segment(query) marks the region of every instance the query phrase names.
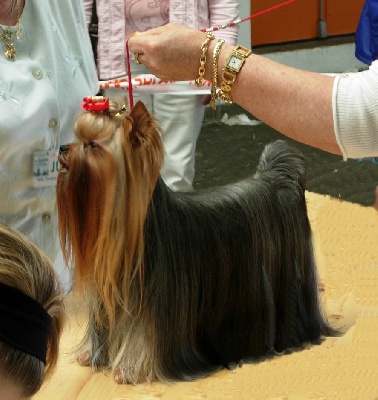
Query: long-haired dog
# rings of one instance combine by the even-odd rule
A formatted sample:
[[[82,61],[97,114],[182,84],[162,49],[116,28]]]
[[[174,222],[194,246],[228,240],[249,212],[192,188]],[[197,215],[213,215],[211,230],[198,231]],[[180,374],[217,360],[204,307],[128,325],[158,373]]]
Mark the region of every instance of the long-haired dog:
[[[163,161],[163,147],[158,128],[142,103],[138,102],[130,113],[113,115],[112,107],[103,113],[83,112],[78,115],[74,129],[79,142],[61,146],[59,160],[61,164],[57,192],[61,241],[66,260],[74,264],[77,283],[84,289],[89,309],[89,324],[86,337],[85,349],[79,359],[95,368],[101,366],[113,369],[117,383],[128,383],[159,380],[166,382],[197,379],[221,368],[236,365],[242,360],[255,360],[272,353],[281,352],[319,341],[321,337],[336,334],[323,316],[318,296],[317,277],[305,200],[305,169],[302,155],[281,140],[265,147],[254,176],[236,183],[203,191],[184,193],[173,193],[164,183],[158,174]]]

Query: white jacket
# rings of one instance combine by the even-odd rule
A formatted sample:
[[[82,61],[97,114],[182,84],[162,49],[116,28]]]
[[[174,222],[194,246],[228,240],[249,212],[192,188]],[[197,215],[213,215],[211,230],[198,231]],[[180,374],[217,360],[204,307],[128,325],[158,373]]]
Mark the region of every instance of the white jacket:
[[[374,61],[368,70],[360,72],[339,75],[335,80],[333,94],[333,104],[334,126],[337,141],[345,159],[349,158],[372,157],[378,157],[378,61]]]
[[[98,82],[85,21],[84,10],[81,2],[76,0],[27,0],[20,19],[21,37],[15,41],[16,59],[13,61],[5,60],[1,46],[0,58],[0,220],[21,231],[33,241],[54,261],[60,249],[57,231],[56,200],[56,190],[54,186],[39,188],[33,187],[33,157],[36,151],[58,150],[59,145],[73,140],[72,130],[74,117],[81,111],[80,104],[83,97],[96,94],[98,87]]]

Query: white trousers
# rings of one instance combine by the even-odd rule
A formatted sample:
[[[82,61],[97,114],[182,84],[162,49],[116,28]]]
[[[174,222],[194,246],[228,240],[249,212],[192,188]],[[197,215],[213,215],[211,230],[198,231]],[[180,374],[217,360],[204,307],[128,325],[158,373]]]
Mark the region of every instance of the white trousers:
[[[164,163],[161,173],[162,178],[169,187],[175,191],[187,191],[193,189],[192,185],[195,173],[195,158],[196,144],[202,125],[205,107],[201,103],[202,95],[151,94],[153,95],[142,94],[134,94],[134,101],[142,100],[151,114],[153,115],[161,129],[165,152],[164,159]]]
[[[134,104],[139,100],[142,101],[161,129],[165,152],[164,157],[164,164],[161,170],[161,175],[166,184],[174,191],[189,191],[193,189],[192,185],[195,173],[195,155],[197,139],[201,130],[204,116],[205,106],[201,105],[202,95],[192,94],[179,95],[177,94],[144,94],[133,92]],[[103,89],[104,96],[111,98],[127,97],[126,93],[117,89]]]

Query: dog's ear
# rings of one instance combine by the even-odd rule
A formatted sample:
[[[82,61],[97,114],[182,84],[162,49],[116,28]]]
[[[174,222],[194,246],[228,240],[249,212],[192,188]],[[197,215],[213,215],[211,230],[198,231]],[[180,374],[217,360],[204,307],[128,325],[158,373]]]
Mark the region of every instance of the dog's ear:
[[[128,119],[132,121],[132,128],[130,134],[131,141],[133,145],[133,147],[138,145],[152,137],[159,134],[157,125],[153,117],[150,115],[142,101],[138,101],[132,109],[129,114]]]
[[[132,108],[130,112],[130,116],[135,122],[140,120],[147,114],[151,119],[151,117],[142,101],[137,101],[133,108]]]

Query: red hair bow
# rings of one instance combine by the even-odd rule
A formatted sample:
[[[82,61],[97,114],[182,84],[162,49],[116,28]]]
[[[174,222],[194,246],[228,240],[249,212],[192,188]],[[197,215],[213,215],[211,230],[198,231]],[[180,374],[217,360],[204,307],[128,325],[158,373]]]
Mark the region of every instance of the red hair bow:
[[[81,103],[81,108],[86,111],[95,111],[93,112],[108,110],[109,108],[109,99],[105,97],[101,96],[95,96],[91,97],[86,97],[83,99],[83,103]]]

